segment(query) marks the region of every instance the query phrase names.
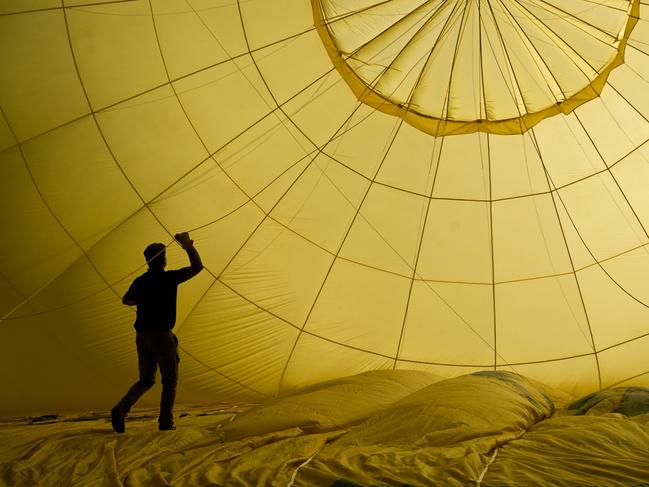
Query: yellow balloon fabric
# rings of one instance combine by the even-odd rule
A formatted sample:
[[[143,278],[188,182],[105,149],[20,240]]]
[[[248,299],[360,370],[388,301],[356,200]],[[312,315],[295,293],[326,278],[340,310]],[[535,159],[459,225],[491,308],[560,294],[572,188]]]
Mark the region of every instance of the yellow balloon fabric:
[[[608,387],[649,383],[649,7],[639,0],[466,0],[425,2],[412,0],[6,0],[0,6],[0,228],[0,344],[1,415],[111,407],[137,377],[132,308],[121,304],[121,297],[146,266],[141,252],[151,242],[165,242],[169,269],[187,265],[187,256],[173,240],[174,233],[188,230],[206,266],[202,273],[179,287],[177,327],[181,355],[178,403],[262,398],[318,382],[378,369],[413,369],[449,378],[484,369],[515,372],[576,395]],[[150,392],[139,405],[156,405],[158,396]]]

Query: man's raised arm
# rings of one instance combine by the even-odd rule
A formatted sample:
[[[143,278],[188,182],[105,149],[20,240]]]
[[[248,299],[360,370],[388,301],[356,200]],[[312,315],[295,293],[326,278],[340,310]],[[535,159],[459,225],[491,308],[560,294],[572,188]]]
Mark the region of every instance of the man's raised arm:
[[[175,239],[181,244],[182,248],[186,250],[190,261],[190,267],[186,268],[187,270],[187,279],[195,276],[203,269],[203,265],[200,257],[197,251],[193,245],[193,240],[190,239],[188,232],[184,232],[175,235]]]

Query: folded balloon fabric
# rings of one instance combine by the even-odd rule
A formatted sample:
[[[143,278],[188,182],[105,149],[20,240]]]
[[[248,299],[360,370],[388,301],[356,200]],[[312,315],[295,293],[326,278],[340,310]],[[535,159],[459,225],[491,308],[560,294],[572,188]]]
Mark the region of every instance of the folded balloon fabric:
[[[564,486],[568,487],[597,485],[635,487],[649,485],[649,389],[634,387],[605,390],[577,399],[533,380],[509,372],[485,371],[445,380],[422,371],[374,371],[313,385],[259,404],[227,404],[183,408],[176,432],[156,432],[154,415],[143,411],[133,413],[125,434],[114,434],[105,416],[32,418],[31,424],[17,419],[2,424],[3,441],[0,447],[0,485],[100,485],[245,486],[255,485],[334,486],[338,487],[369,486]]]

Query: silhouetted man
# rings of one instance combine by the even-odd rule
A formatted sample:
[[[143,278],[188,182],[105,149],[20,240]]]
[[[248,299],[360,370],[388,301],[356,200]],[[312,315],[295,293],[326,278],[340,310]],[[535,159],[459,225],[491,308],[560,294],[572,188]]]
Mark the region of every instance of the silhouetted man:
[[[148,271],[136,278],[122,299],[124,305],[137,305],[137,310],[135,324],[139,371],[139,379],[111,411],[112,426],[117,433],[125,432],[124,420],[131,408],[142,395],[154,385],[157,367],[160,368],[162,387],[159,422],[159,430],[175,430],[173,419],[173,408],[175,400],[179,358],[177,349],[178,340],[172,331],[176,318],[177,285],[197,275],[204,267],[188,233],[175,234],[176,239],[187,252],[191,266],[165,272],[166,261],[165,246],[161,243],[152,243],[145,249],[144,253],[148,266]]]

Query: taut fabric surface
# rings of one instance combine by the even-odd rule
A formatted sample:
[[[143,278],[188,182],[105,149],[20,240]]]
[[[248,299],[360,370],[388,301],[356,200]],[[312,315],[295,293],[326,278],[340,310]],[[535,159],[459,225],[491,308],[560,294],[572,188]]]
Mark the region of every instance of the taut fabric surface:
[[[649,7],[644,0],[121,0],[3,0],[0,5],[0,339],[0,381],[3,385],[0,416],[106,410],[137,375],[133,332],[134,310],[119,301],[132,281],[146,269],[142,252],[152,241],[165,244],[169,270],[188,265],[186,256],[172,235],[188,230],[206,269],[179,289],[176,326],[181,362],[177,401],[182,404],[261,400],[324,381],[375,370],[416,370],[447,379],[486,369],[520,374],[577,396],[611,387],[649,387]],[[155,405],[153,393],[142,406]]]

